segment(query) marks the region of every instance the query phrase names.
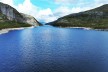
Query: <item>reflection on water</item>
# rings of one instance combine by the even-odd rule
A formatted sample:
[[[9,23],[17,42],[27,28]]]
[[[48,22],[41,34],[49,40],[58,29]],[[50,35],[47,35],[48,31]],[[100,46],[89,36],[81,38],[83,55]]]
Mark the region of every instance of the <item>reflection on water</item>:
[[[0,72],[108,72],[108,43],[108,32],[102,31],[87,30],[79,29],[60,28],[57,28],[49,26],[42,26],[44,27],[39,27],[31,29],[28,29],[16,31],[12,31],[6,34],[0,35]]]

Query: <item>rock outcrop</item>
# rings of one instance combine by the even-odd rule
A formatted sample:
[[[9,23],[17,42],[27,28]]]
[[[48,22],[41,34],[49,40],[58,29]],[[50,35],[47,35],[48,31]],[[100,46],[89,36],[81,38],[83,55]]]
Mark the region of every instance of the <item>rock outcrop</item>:
[[[34,17],[26,14],[21,13],[22,17],[23,15],[24,21],[24,22],[32,25],[37,26],[41,25]]]
[[[5,20],[13,21],[22,23],[26,23],[34,26],[38,26],[41,25],[35,18],[29,15],[23,14],[18,12],[17,10],[10,6],[6,4],[0,2],[0,19],[3,19],[5,16]]]

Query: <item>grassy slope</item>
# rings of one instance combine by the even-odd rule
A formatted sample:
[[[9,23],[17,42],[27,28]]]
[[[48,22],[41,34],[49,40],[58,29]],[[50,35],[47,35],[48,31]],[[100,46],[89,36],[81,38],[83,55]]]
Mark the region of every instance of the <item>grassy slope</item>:
[[[10,28],[14,28],[25,27],[30,27],[31,25],[23,23],[20,23],[12,21],[6,21],[4,22],[0,22],[0,29]]]
[[[90,27],[96,29],[108,29],[108,19],[104,19],[96,20],[91,19],[89,20],[90,19],[86,20],[87,19],[83,20],[83,19],[84,18],[80,19],[72,18],[74,19],[70,18],[72,19],[68,18],[66,20],[70,23],[62,23],[58,22],[53,24],[53,26],[57,26],[66,27]]]
[[[98,8],[83,12],[81,14],[79,13],[75,14],[77,15],[73,14],[69,15],[61,18],[54,22],[53,23],[52,25],[54,26],[69,27],[90,27],[96,29],[108,29],[108,5],[104,5],[100,7],[98,7]],[[98,14],[100,13],[102,12],[105,14],[103,15]]]
[[[31,25],[23,23],[21,23],[14,21],[9,21],[6,16],[0,13],[0,29],[10,28],[14,28],[25,27],[30,27]]]

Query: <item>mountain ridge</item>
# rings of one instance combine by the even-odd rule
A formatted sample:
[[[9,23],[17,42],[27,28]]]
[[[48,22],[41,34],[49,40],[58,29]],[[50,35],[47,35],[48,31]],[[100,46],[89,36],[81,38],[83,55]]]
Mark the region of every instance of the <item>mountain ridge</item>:
[[[99,7],[86,11],[72,14],[70,14],[60,18],[57,20],[53,22],[47,24],[54,26],[61,27],[88,27],[96,29],[108,29],[108,4],[104,4],[106,5],[103,5]]]
[[[19,12],[14,8],[11,6],[7,4],[5,4],[1,2],[0,3],[0,29],[6,28],[10,28],[13,27],[11,28],[16,27],[22,27],[22,26],[26,27],[27,25],[27,27],[30,26],[40,26],[41,25],[33,16],[25,14]]]

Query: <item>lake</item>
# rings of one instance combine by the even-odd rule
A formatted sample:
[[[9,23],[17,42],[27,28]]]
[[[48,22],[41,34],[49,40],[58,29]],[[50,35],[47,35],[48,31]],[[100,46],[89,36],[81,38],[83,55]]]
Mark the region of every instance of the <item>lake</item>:
[[[86,30],[79,28],[80,29],[64,28],[58,28],[50,26],[41,26],[41,27],[25,29],[23,30],[17,30],[11,31],[8,33],[0,35],[0,72],[108,72],[108,31],[100,31],[90,30]]]

